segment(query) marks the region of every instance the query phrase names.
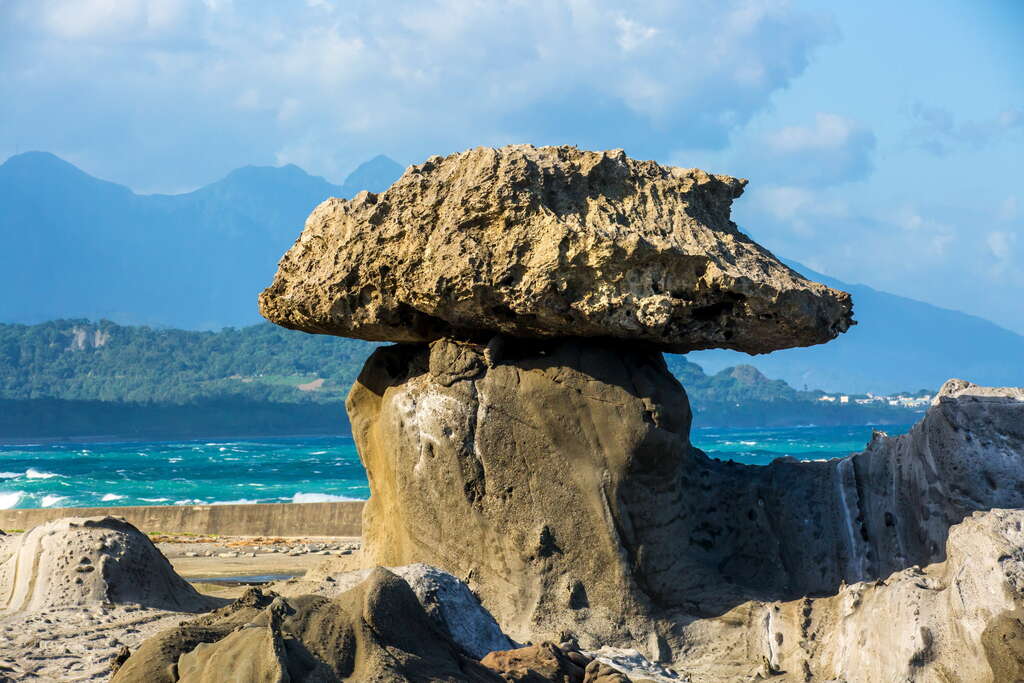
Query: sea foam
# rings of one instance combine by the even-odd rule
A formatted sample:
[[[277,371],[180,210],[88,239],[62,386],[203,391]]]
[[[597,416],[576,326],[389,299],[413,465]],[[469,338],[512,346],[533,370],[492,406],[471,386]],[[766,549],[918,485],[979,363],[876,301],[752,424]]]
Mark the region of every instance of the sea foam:
[[[25,476],[29,479],[48,479],[61,476],[61,475],[53,473],[39,471],[33,468],[29,468],[25,473]]]
[[[10,509],[15,507],[26,493],[22,491],[14,491],[10,492],[0,493],[0,509]]]
[[[331,494],[321,493],[308,493],[298,492],[293,495],[292,500],[293,503],[307,503],[330,502],[337,502],[356,501],[360,499]]]

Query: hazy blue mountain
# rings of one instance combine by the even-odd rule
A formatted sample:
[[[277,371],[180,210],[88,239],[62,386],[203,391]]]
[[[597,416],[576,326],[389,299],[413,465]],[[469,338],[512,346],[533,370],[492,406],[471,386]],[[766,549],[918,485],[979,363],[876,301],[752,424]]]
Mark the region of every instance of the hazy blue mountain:
[[[374,193],[380,193],[387,189],[405,171],[402,167],[390,158],[383,155],[379,155],[359,166],[348,176],[343,185],[341,197],[350,197],[363,190],[367,190]]]
[[[378,157],[359,167],[340,187],[293,166],[239,168],[218,181],[190,193],[175,195],[138,195],[122,186],[94,178],[50,153],[32,152],[11,157],[0,168],[0,268],[5,275],[5,295],[0,298],[0,321],[31,323],[66,317],[106,318],[120,322],[209,329],[257,323],[256,294],[270,283],[279,258],[297,237],[311,208],[330,196],[349,197],[364,188],[381,191],[400,175],[403,169],[386,157]]]
[[[981,384],[1024,386],[1024,337],[981,318],[876,290],[865,285],[846,283],[814,271],[798,263],[787,261],[787,265],[810,278],[851,293],[858,325],[828,344],[800,349],[792,349],[754,357],[738,352],[714,350],[687,354],[689,358],[711,372],[742,363],[752,363],[768,376],[783,379],[797,388],[818,388],[830,391],[891,393],[902,390],[937,389],[946,379],[957,377]]]

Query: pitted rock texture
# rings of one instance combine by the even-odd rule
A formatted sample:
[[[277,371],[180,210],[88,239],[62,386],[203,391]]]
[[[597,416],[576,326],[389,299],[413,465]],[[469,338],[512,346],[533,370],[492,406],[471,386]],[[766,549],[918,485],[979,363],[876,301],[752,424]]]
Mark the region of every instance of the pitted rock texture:
[[[145,535],[123,519],[111,517],[77,518],[69,517],[52,521],[36,527],[0,547],[0,611],[40,610],[105,603],[132,604],[181,612],[195,612],[211,608],[214,601],[197,593],[191,585],[177,575],[168,561]]]
[[[1019,671],[1010,632],[1024,638],[1015,610],[1024,608],[1024,541],[1014,520],[1024,520],[1024,392],[948,382],[923,420],[907,434],[892,439],[879,432],[863,453],[827,462],[778,461],[764,468],[712,460],[689,444],[690,413],[685,394],[656,352],[577,340],[540,343],[496,337],[487,346],[448,341],[377,349],[347,399],[354,437],[369,475],[371,496],[364,511],[364,552],[371,563],[427,562],[466,580],[509,635],[524,642],[574,635],[585,649],[607,645],[637,648],[652,661],[667,662],[696,681],[739,680],[753,676],[786,675],[779,680],[1002,680],[993,670]],[[841,623],[859,624],[810,638],[817,628]],[[902,612],[905,595],[913,594],[917,613]],[[892,578],[892,589],[871,583]],[[960,665],[969,676],[952,676]],[[887,648],[898,654],[873,657]]]
[[[368,473],[371,495],[363,511],[364,556],[373,564],[392,566],[420,561],[444,569],[468,582],[509,635],[519,641],[557,640],[561,629],[586,627],[593,634],[625,634],[632,624],[638,634],[648,623],[645,578],[659,575],[664,553],[673,549],[645,545],[644,530],[651,520],[674,514],[665,504],[679,504],[670,479],[688,456],[690,413],[686,396],[658,353],[569,340],[541,343],[496,338],[488,347],[447,341],[379,349],[370,357],[347,402],[355,442]]]
[[[390,189],[379,195],[362,192],[352,200],[330,199],[313,210],[299,239],[281,260],[274,282],[260,297],[260,311],[268,320],[292,329],[371,340],[404,342],[431,341],[447,336],[472,339],[498,332],[522,338],[599,337],[642,341],[671,352],[723,347],[754,353],[827,342],[852,325],[850,295],[804,279],[739,231],[730,218],[730,208],[747,181],[628,158],[622,151],[592,152],[572,148],[520,146],[478,148],[411,167]]]

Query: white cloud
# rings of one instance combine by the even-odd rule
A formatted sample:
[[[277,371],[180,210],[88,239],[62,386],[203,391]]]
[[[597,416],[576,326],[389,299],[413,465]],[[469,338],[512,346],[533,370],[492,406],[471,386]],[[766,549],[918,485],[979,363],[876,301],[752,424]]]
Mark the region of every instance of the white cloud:
[[[991,231],[986,238],[986,243],[994,258],[1000,261],[1010,261],[1013,247],[1016,241],[1016,235],[1005,231]]]
[[[593,148],[623,147],[640,158],[666,158],[674,148],[722,148],[731,132],[769,104],[769,98],[804,71],[815,48],[836,36],[831,20],[778,0],[738,0],[716,3],[648,3],[625,8],[610,0],[567,0],[549,3],[404,0],[390,3],[295,0],[272,3],[187,2],[166,0],[8,0],[0,10],[5,73],[0,80],[0,98],[15,102],[3,127],[18,131],[19,143],[90,161],[90,170],[138,186],[197,182],[197,166],[208,164],[210,176],[245,163],[266,162],[296,144],[322,150],[309,159],[309,170],[336,179],[357,162],[382,151],[406,162],[483,143],[574,143]],[[54,93],[61,93],[60,107],[53,107]]]
[[[866,178],[873,169],[872,157],[876,144],[875,136],[869,129],[853,120],[834,113],[817,113],[812,124],[787,126],[763,135],[752,143],[747,159],[761,167],[772,177],[790,183],[819,186],[836,184]]]
[[[622,16],[618,16],[615,20],[620,32],[617,42],[623,51],[630,52],[636,49],[646,43],[657,35],[658,30],[652,27],[645,26]]]

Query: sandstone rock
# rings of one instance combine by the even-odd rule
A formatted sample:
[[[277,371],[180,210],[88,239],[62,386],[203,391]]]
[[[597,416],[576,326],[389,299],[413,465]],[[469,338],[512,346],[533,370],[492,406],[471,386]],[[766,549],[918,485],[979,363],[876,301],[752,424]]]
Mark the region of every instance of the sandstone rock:
[[[586,668],[583,683],[629,683],[630,679],[626,675],[619,671],[602,662],[594,660]]]
[[[129,603],[175,611],[194,612],[209,609],[213,602],[198,593],[174,572],[170,564],[146,535],[124,520],[112,517],[75,518],[69,517],[48,522],[32,529],[0,547],[0,610],[34,610],[103,603]]]
[[[648,659],[666,662],[698,683],[778,674],[800,680],[1004,680],[1002,670],[1017,675],[1024,591],[1024,390],[980,388],[960,381],[947,384],[923,420],[907,434],[892,439],[879,433],[863,453],[829,462],[778,461],[764,468],[712,460],[689,444],[690,415],[685,393],[653,351],[578,340],[539,342],[500,338],[485,346],[451,341],[377,349],[347,399],[354,437],[369,474],[372,495],[364,510],[364,555],[381,564],[425,562],[466,579],[508,634],[523,642],[573,633],[586,649],[604,645],[645,648]]]
[[[533,645],[513,650],[492,652],[480,661],[484,666],[500,674],[505,681],[517,683],[584,683],[584,669],[575,664],[558,646],[546,641],[538,645]]]
[[[424,610],[438,629],[447,636],[469,657],[479,660],[492,651],[513,649],[517,645],[504,634],[492,615],[484,609],[465,583],[448,573],[421,563],[386,568],[407,582]],[[274,584],[273,589],[285,595],[317,594],[333,598],[365,581],[374,569],[335,572],[330,564],[308,570],[302,581]]]
[[[595,337],[642,341],[674,353],[716,347],[759,353],[826,342],[852,325],[850,295],[804,279],[739,231],[729,218],[731,202],[742,193],[745,180],[629,159],[623,152],[584,152],[572,147],[480,148],[413,166],[383,194],[361,193],[351,200],[329,199],[314,210],[296,244],[283,256],[273,283],[260,297],[260,312],[274,323],[300,330],[381,341],[426,342],[449,336],[487,339],[494,331],[522,338]]]
[[[383,569],[375,569],[363,583],[334,600],[318,596],[278,597],[253,589],[235,603],[147,641],[132,654],[111,680],[115,683],[209,683],[232,680],[313,682],[341,680],[387,682],[411,681],[500,683],[501,679],[474,660],[467,659],[432,624],[405,581]]]
[[[689,406],[683,389],[667,370],[660,353],[575,341],[538,343],[506,339],[501,354],[485,354],[485,347],[442,340],[427,346],[395,346],[376,350],[349,395],[347,406],[357,447],[369,476],[371,496],[363,511],[363,553],[369,563],[392,566],[423,562],[465,578],[508,634],[517,640],[556,639],[564,629],[600,639],[647,631],[645,594],[646,568],[659,571],[660,558],[678,549],[646,543],[641,535],[648,520],[675,515],[680,503],[669,479],[688,456]]]

